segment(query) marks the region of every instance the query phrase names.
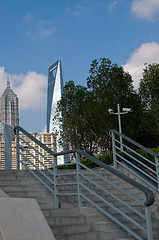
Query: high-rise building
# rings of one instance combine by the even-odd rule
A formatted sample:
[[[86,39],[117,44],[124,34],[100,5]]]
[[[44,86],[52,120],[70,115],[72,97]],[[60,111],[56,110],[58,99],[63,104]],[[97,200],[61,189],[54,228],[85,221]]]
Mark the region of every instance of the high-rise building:
[[[18,99],[17,95],[14,92],[10,87],[10,82],[8,78],[7,81],[7,86],[2,95],[0,99],[0,121],[9,125],[14,126],[19,124],[19,114]]]
[[[0,99],[0,169],[17,169],[16,148],[16,140],[14,134],[14,126],[18,125],[19,123],[18,97],[10,87],[10,82],[7,78],[7,86],[2,95]],[[43,163],[49,168],[52,167],[53,160],[53,156],[51,155],[36,143],[28,137],[23,134],[24,133],[19,133],[19,142],[25,149],[21,149],[21,153],[19,157],[21,161],[26,161],[27,165],[32,169],[36,169],[37,165],[40,169],[44,169]],[[29,134],[38,139],[49,148],[56,153],[56,134],[50,133],[42,133],[38,134],[33,132]],[[27,153],[28,148],[28,144],[34,148],[30,148],[31,155]],[[26,169],[20,162],[20,169]],[[46,161],[46,157],[50,161],[50,162]],[[35,166],[30,163],[31,161]],[[38,155],[37,151],[40,153]],[[35,155],[36,159],[33,157]],[[29,160],[27,163],[27,159]]]
[[[12,167],[12,141],[14,140],[14,136],[13,132],[14,126],[18,125],[19,123],[19,116],[18,99],[17,95],[14,92],[10,87],[10,82],[8,77],[7,82],[7,86],[2,95],[0,99],[0,132],[1,136],[0,141],[0,166],[1,168],[5,167],[5,169],[11,169]]]
[[[42,164],[41,163],[45,164],[48,168],[50,168],[54,165],[51,164],[54,160],[52,155],[51,155],[36,143],[22,133],[20,133],[19,137],[20,135],[19,143],[25,148],[20,150],[21,154],[19,156],[20,160],[23,161],[25,160],[25,157],[29,160],[27,163],[27,166],[34,170],[37,168],[30,163],[28,162],[31,161],[34,165],[43,170],[44,168]],[[17,169],[16,148],[16,144],[15,137],[11,142],[11,160],[10,165],[12,166],[8,166],[7,159],[5,153],[5,142],[3,136],[3,135],[0,131],[0,170],[8,169]],[[37,135],[37,133],[30,133],[31,135],[39,140],[49,148],[53,151],[56,152],[56,134],[46,133],[41,133]],[[29,145],[35,148],[33,149],[30,148],[30,153],[32,154],[28,154],[28,152],[24,149],[28,150],[28,144],[31,144]],[[20,170],[26,169],[25,168],[21,162],[20,165]],[[50,161],[51,162],[46,161],[46,157]],[[42,154],[42,155],[38,154],[37,151]],[[35,155],[36,159],[33,157]],[[1,124],[0,122],[0,126],[1,128]],[[24,139],[25,141],[21,140]],[[42,157],[43,154],[44,157]]]
[[[52,155],[51,155],[36,143],[22,133],[20,133],[20,136],[19,143],[25,148],[20,151],[23,155],[19,155],[21,161],[25,161],[25,156],[29,161],[27,162],[27,166],[35,170],[36,168],[30,163],[28,162],[30,161],[36,166],[40,169],[44,169],[43,165],[41,163],[45,164],[48,168],[50,168],[54,165],[51,164],[54,160]],[[56,150],[56,134],[46,133],[41,133],[37,135],[37,133],[30,133],[32,136],[38,139],[49,148],[53,151],[55,152]],[[3,136],[4,135],[0,133],[0,170],[8,169],[7,163],[6,160],[7,159],[5,155],[5,142]],[[16,150],[16,144],[15,137],[11,143],[11,160],[10,164],[9,169],[17,169]],[[24,149],[28,149],[28,144],[31,144],[29,145],[35,148],[33,149],[30,148],[30,153],[33,155],[28,154]],[[20,170],[25,169],[25,168],[20,162]],[[46,161],[46,157],[47,158],[50,162]],[[38,154],[37,151],[42,154],[43,155]],[[45,156],[45,158],[41,156],[41,155]],[[24,138],[25,142],[22,140]],[[35,155],[36,159],[33,157]]]
[[[61,99],[63,91],[63,78],[62,74],[61,61],[59,60],[57,61],[49,67],[48,76],[48,86],[47,105],[47,132],[50,133],[56,133],[57,135],[57,147],[56,145],[57,152],[59,152],[63,151],[63,147],[59,144],[60,133],[59,128],[59,122],[57,118],[56,121],[53,121],[54,118],[56,113],[57,105],[58,101]],[[63,163],[64,161],[63,157],[58,157],[58,161],[59,163]]]
[[[20,133],[19,137],[20,135],[19,143],[25,148],[20,150],[21,153],[23,153],[19,155],[20,160],[23,161],[27,162],[27,166],[35,171],[37,166],[40,169],[44,169],[44,167],[41,163],[45,164],[48,168],[50,168],[54,166],[50,163],[53,163],[54,160],[52,155],[51,155],[36,143],[28,137],[26,136],[22,133]],[[41,133],[37,135],[37,133],[33,132],[32,131],[31,135],[36,138],[44,144],[53,151],[56,151],[56,134],[48,133]],[[16,161],[16,142],[14,141],[12,141],[12,169],[16,169],[17,166]],[[20,164],[20,170],[25,169],[24,164],[23,166],[21,162]],[[29,151],[31,154],[28,153],[25,149],[29,150],[28,149],[28,144],[31,146]],[[32,162],[35,166],[34,166],[30,163]],[[47,158],[50,162],[46,161]],[[35,156],[36,158],[32,157]],[[24,140],[24,141],[22,140],[23,138]],[[39,154],[40,152],[41,154],[41,155]],[[28,158],[29,161],[27,161]]]
[[[59,60],[53,64],[49,67],[48,76],[48,85],[47,104],[47,132],[51,133],[54,131],[56,127],[53,122],[53,118],[55,117],[56,107],[57,109],[57,103],[61,98],[63,91],[63,79],[62,74],[61,61]]]

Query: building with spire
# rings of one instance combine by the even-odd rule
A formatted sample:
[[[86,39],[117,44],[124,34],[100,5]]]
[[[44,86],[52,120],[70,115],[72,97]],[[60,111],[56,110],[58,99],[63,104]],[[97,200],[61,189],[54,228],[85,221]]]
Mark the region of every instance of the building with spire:
[[[54,131],[55,127],[54,122],[53,124],[53,119],[55,116],[57,105],[57,103],[61,98],[63,91],[63,78],[62,74],[61,61],[59,60],[53,64],[49,67],[48,76],[48,85],[47,104],[47,132],[51,133]]]
[[[0,99],[0,170],[4,169],[9,170],[18,168],[17,167],[16,144],[16,140],[14,134],[14,126],[19,125],[19,116],[18,97],[11,88],[9,78],[7,80],[7,86],[2,95]],[[45,163],[48,168],[52,167],[53,160],[53,156],[47,152],[41,147],[32,140],[25,136],[24,134],[20,133],[19,143],[25,148],[21,149],[22,155],[19,156],[20,160],[23,160],[24,157],[27,157],[35,166],[33,167],[30,163],[28,166],[35,170],[37,165],[40,169],[44,169],[43,163],[44,165]],[[38,139],[49,148],[56,153],[56,134],[50,133],[42,133],[38,134],[32,131],[31,135]],[[28,148],[27,142],[34,148],[30,150],[32,155],[28,155],[27,151],[24,150]],[[20,162],[20,170],[26,169]],[[51,162],[47,162],[45,158],[46,158]],[[36,153],[39,151],[42,155]],[[37,160],[33,157],[34,155],[37,159]],[[42,157],[43,154],[46,157]],[[23,142],[22,137],[24,140]],[[41,163],[40,165],[39,160]]]
[[[17,96],[11,88],[10,85],[9,77],[8,76],[7,82],[7,86],[2,95],[0,99],[0,121],[3,123],[5,123],[12,126],[15,126],[19,124],[19,111],[18,98]]]
[[[56,147],[58,153],[59,152],[63,151],[63,147],[59,144],[60,133],[59,128],[60,124],[57,119],[56,122],[54,121],[53,120],[55,116],[56,112],[57,106],[58,101],[61,99],[63,91],[63,80],[61,64],[61,60],[59,60],[57,61],[49,67],[48,76],[48,84],[47,103],[47,121],[46,128],[48,133],[56,133],[57,135],[56,143],[57,143]],[[58,161],[59,163],[63,163],[64,162],[64,158],[62,157],[58,157]]]
[[[17,96],[11,88],[10,85],[9,76],[7,79],[7,86],[2,95],[0,99],[0,169],[8,169],[8,170],[12,168],[12,143],[14,140],[14,135],[13,130],[14,126],[18,125],[19,123],[19,115],[18,98]]]

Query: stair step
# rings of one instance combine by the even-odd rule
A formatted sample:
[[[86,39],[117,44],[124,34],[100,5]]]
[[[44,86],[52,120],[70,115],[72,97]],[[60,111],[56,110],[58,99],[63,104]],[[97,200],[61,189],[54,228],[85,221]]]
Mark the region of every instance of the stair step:
[[[81,233],[85,233],[91,231],[91,229],[90,224],[88,224],[82,223],[84,224],[80,224],[66,225],[59,225],[58,228],[55,226],[51,226],[51,229],[55,236],[57,235],[68,234]]]
[[[87,232],[83,233],[74,233],[73,235],[71,234],[64,234],[56,235],[56,240],[95,240],[99,239],[98,237],[98,233],[94,232]],[[102,240],[101,238],[100,240]],[[109,240],[111,240],[110,238]]]
[[[52,229],[56,234],[56,240],[93,240],[97,239],[102,240],[130,240],[134,239],[124,230],[123,230],[116,224],[110,220],[84,200],[85,208],[78,208],[77,196],[59,196],[60,204],[61,209],[54,209],[54,195],[40,183],[32,174],[27,171],[0,171],[0,188],[11,197],[21,197],[36,198],[46,218]],[[144,195],[128,184],[124,182],[102,169],[95,170],[104,176],[111,181],[111,180],[128,191],[144,201]],[[84,170],[84,174],[95,180],[99,184],[100,182],[103,187],[107,186],[107,189],[112,190],[113,194],[120,196],[124,200],[133,205],[144,213],[144,209],[133,200],[130,201],[128,196],[123,196],[115,189],[101,180],[99,180],[97,176],[92,177],[92,173]],[[159,219],[159,195],[155,191],[156,198],[155,203],[152,207],[151,213],[155,215],[152,221],[154,229],[154,240],[157,240],[159,235],[158,223]],[[133,216],[127,210],[120,202],[114,200],[109,196],[101,191],[101,195],[107,197],[112,204],[113,200],[116,206],[126,212],[129,216]],[[84,193],[100,205],[110,212],[110,207],[106,207],[104,202],[102,204],[100,199],[93,196],[92,194],[85,190]],[[71,177],[63,176],[59,178],[59,182],[75,181],[76,177]],[[72,186],[60,186],[64,194],[68,188],[72,191],[77,190],[77,185]],[[92,184],[86,184],[92,190],[98,192],[98,187]],[[137,222],[140,219],[134,215]],[[67,172],[73,172],[74,170],[64,171]],[[121,221],[125,221],[122,216]],[[58,172],[63,172],[63,169]],[[116,213],[114,216],[118,216],[120,218]],[[36,170],[35,172],[40,175]],[[49,174],[53,178],[53,176]]]

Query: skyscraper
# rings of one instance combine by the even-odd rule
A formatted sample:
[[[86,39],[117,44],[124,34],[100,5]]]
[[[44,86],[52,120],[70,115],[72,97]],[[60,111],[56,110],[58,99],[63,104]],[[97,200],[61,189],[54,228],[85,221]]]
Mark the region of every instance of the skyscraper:
[[[55,116],[58,101],[61,99],[63,91],[63,79],[62,74],[61,61],[59,60],[57,61],[49,67],[48,76],[48,85],[47,104],[47,132],[50,133],[57,133],[57,147],[56,145],[57,152],[59,152],[63,151],[63,147],[58,143],[60,136],[59,127],[59,123],[57,119],[56,123],[54,122],[53,121],[53,120]],[[64,159],[61,157],[62,158],[58,157],[59,163],[63,163]]]
[[[10,87],[10,82],[8,78],[7,81],[7,86],[2,95],[0,99],[0,121],[9,125],[14,126],[19,124],[19,114],[18,99],[17,95],[14,92]]]
[[[3,148],[4,150],[4,158],[2,155],[0,158],[0,162],[1,166],[5,166],[5,169],[10,170],[12,167],[12,141],[14,140],[13,127],[19,124],[19,116],[18,99],[17,95],[14,92],[10,87],[10,82],[8,77],[7,82],[7,86],[2,95],[0,99],[0,117],[1,135],[0,144],[2,148],[1,149],[1,153],[3,156],[2,151]]]

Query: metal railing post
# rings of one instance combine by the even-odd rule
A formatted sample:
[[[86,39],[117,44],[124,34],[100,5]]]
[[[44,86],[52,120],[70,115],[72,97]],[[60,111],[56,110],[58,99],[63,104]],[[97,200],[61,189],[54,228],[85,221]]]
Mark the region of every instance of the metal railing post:
[[[157,180],[157,187],[159,191],[159,158],[157,157],[155,157],[156,168]]]
[[[54,194],[55,208],[59,208],[59,203],[58,188],[58,177],[57,162],[57,156],[54,156],[54,160],[53,164],[54,168]]]
[[[152,226],[151,215],[150,210],[150,206],[145,206],[145,210],[146,220],[147,234],[147,240],[153,240]]]
[[[12,142],[13,140],[12,129],[13,131],[12,126],[9,125],[4,123],[3,126],[4,126],[3,131],[4,129],[3,133],[4,139],[4,148],[5,164],[5,170],[11,170],[12,168]]]
[[[19,161],[19,131],[16,127],[16,160],[17,170],[19,170],[19,164],[20,166]]]
[[[116,155],[115,141],[115,134],[112,132],[111,131],[112,137],[112,144],[113,158],[113,164],[115,169],[117,169]]]
[[[81,187],[81,183],[80,185],[81,181],[81,176],[80,171],[81,173],[81,167],[79,163],[80,163],[80,154],[76,152],[75,155],[76,153],[76,164],[77,178],[77,188],[78,202],[78,206],[81,207],[82,207],[83,204],[81,194],[82,190]]]

